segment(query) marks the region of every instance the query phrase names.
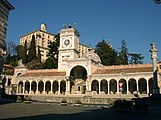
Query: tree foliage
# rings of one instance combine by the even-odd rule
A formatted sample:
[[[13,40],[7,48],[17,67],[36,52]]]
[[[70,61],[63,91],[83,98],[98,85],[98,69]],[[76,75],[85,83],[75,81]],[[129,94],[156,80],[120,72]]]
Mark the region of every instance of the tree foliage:
[[[36,48],[35,41],[35,37],[36,36],[32,35],[32,39],[30,45],[28,55],[28,62],[32,62],[30,61],[35,60],[37,59],[36,54]]]
[[[16,45],[16,49],[18,60],[19,60],[23,58],[23,54],[24,48],[22,45],[18,45],[17,47]]]
[[[131,53],[130,55],[129,53],[130,58],[129,63],[132,64],[142,64],[143,62],[144,56],[143,56],[140,54],[135,54]]]
[[[112,50],[112,46],[108,44],[107,44],[105,40],[100,41],[102,42],[98,42],[98,44],[96,46],[96,52],[99,56],[101,60],[103,65],[114,65],[118,64],[117,52],[113,49]]]
[[[60,42],[59,44],[60,40],[60,34],[56,34],[55,37],[55,41],[51,42],[50,42],[48,47],[49,47],[48,59],[46,59],[45,64],[44,62],[43,68],[47,69],[56,68],[58,67],[58,50],[59,46]]]
[[[121,51],[120,49],[119,56],[120,64],[125,65],[129,64],[128,63],[128,49],[126,43],[125,39],[124,41],[123,39],[121,45]]]
[[[8,42],[7,45],[7,54],[10,54],[11,56],[16,55],[16,44],[13,42]]]
[[[57,68],[57,64],[56,59],[52,58],[48,57],[50,58],[47,58],[43,65],[44,70],[45,69],[48,69]]]
[[[37,60],[32,60],[32,61],[27,63],[27,68],[32,70],[35,69],[41,69],[42,68],[42,64]]]
[[[60,34],[56,34],[55,37],[56,40],[52,42],[50,42],[48,48],[49,46],[49,51],[48,56],[52,58],[56,58],[56,62],[58,59],[58,50],[60,42]]]
[[[40,64],[41,62],[41,53],[39,45],[38,47],[38,53],[37,58],[39,62]]]
[[[23,56],[22,54],[22,63],[26,65],[27,63],[28,58],[27,51],[27,41],[25,41],[24,48],[22,52]]]

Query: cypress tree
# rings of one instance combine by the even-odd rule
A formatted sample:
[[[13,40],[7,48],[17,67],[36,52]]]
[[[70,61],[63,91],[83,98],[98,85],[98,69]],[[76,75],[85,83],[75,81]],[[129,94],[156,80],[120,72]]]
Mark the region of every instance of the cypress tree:
[[[28,59],[27,52],[27,41],[25,41],[24,48],[22,52],[23,52],[22,59],[22,63],[26,65],[27,63],[27,57]]]
[[[37,58],[40,63],[41,63],[41,53],[39,45],[38,48],[38,53]]]
[[[122,40],[121,47],[121,51],[119,53],[120,64],[125,65],[129,64],[128,63],[128,51],[127,47],[126,42],[125,40]]]
[[[35,60],[37,59],[36,54],[36,48],[35,41],[35,37],[36,36],[32,35],[32,40],[31,41],[29,50],[28,55],[28,62],[32,62],[30,61]]]

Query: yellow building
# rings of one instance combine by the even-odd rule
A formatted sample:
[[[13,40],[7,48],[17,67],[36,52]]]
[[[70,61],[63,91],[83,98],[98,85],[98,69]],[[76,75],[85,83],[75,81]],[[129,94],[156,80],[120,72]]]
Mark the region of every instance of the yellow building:
[[[56,40],[55,35],[51,33],[47,32],[46,27],[47,27],[46,24],[43,23],[43,25],[42,23],[40,29],[37,30],[29,33],[20,37],[20,45],[24,46],[25,42],[26,41],[27,41],[27,45],[29,48],[30,44],[30,43],[32,39],[32,35],[35,35],[36,41],[36,43],[37,49],[39,45],[41,53],[41,58],[42,62],[46,62],[45,61],[47,58],[48,50],[49,50],[48,48],[49,42],[52,42]],[[79,48],[79,57],[83,57],[88,51],[89,47],[85,45],[81,44],[78,44]],[[94,51],[93,47],[92,50]]]
[[[32,39],[32,35],[35,35],[36,43],[36,45],[37,49],[39,45],[41,53],[41,58],[42,62],[45,62],[46,58],[47,60],[48,48],[49,42],[51,42],[55,41],[55,35],[48,32],[47,33],[46,26],[47,28],[46,24],[43,23],[43,25],[42,23],[40,29],[37,30],[29,33],[25,35],[20,37],[20,45],[22,45],[22,47],[25,43],[26,40],[27,42],[27,47],[31,46],[30,45],[30,43]]]

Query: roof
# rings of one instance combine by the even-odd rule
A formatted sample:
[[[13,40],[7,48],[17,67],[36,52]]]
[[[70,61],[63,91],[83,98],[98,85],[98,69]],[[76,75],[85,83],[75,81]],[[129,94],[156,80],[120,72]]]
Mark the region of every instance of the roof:
[[[153,69],[152,64],[146,64],[140,65],[140,64],[138,65],[130,65],[116,66],[108,66],[110,67],[106,66],[101,66],[92,74],[113,74],[126,73],[130,73],[145,72],[153,72]]]
[[[21,77],[31,77],[44,76],[65,76],[66,74],[66,72],[58,71],[54,70],[50,69],[52,70],[35,70],[27,71],[29,72],[20,76]]]
[[[45,31],[43,31],[39,29],[36,30],[31,32],[29,32],[29,33],[22,36],[19,38],[22,38],[29,35],[33,34],[39,31],[50,35],[54,36],[56,35]]]

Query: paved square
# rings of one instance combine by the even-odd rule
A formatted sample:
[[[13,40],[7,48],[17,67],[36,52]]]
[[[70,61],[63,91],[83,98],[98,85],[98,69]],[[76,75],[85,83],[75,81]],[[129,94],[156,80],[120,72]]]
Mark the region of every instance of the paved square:
[[[70,105],[66,106],[62,106],[58,104],[54,103],[36,103],[32,104],[18,103],[11,103],[7,104],[1,104],[0,107],[0,119],[5,120],[161,120],[161,109],[159,108],[150,108],[149,113],[134,113],[126,111],[122,112],[116,112],[115,110],[107,108],[101,108],[101,106],[95,105],[83,105],[79,107],[74,106]]]

